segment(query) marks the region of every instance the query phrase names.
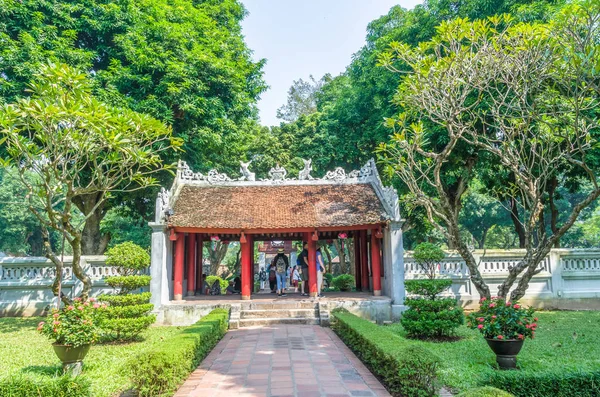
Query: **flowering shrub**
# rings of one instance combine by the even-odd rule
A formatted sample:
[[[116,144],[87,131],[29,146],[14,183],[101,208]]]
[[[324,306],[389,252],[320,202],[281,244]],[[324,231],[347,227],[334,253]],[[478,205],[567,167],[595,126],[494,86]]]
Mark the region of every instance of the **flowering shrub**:
[[[347,239],[347,237],[348,237],[346,233],[339,233],[338,235],[338,239]]]
[[[477,329],[483,334],[485,338],[501,340],[523,340],[528,337],[533,338],[537,325],[537,317],[533,317],[534,311],[532,308],[524,308],[519,303],[507,301],[501,298],[494,297],[491,299],[482,298],[480,301],[480,307],[479,311],[469,314],[467,324],[470,328]]]
[[[42,334],[53,340],[55,344],[66,345],[70,345],[76,347],[83,345],[95,343],[98,339],[99,334],[98,323],[103,315],[106,305],[95,302],[94,298],[90,298],[88,301],[84,302],[79,298],[75,298],[73,304],[64,307],[60,309],[53,309],[46,321],[41,321],[36,329]]]

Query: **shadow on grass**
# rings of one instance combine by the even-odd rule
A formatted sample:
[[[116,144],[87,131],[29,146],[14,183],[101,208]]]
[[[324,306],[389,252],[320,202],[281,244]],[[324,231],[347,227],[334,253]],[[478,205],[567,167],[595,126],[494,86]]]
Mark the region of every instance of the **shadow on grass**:
[[[23,367],[21,370],[22,373],[34,374],[48,376],[52,377],[54,376],[58,376],[62,375],[62,365],[43,366],[37,365],[33,365],[31,366]]]
[[[23,331],[33,329],[35,329],[40,321],[43,321],[38,316],[33,318],[6,318],[0,319],[0,334],[10,333]]]

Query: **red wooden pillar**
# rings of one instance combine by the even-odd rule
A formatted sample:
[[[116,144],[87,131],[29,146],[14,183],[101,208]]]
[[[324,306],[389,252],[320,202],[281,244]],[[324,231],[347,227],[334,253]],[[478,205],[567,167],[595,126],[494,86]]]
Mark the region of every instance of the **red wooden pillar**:
[[[251,275],[252,261],[252,247],[253,241],[251,235],[245,236],[246,241],[244,242],[240,241],[241,259],[241,275],[242,289],[241,294],[243,300],[250,300],[251,291],[252,273]]]
[[[203,271],[203,246],[204,240],[202,234],[198,234],[196,237],[196,245],[197,243],[196,250],[196,291],[198,291],[202,294],[204,294],[203,287],[204,280],[202,279]]]
[[[307,233],[306,242],[307,240],[308,260],[309,264],[308,275],[309,295],[312,297],[316,297],[318,293],[317,277],[316,264],[316,255],[317,241],[312,238],[318,235],[316,234]]]
[[[380,240],[381,239],[377,238],[375,230],[372,230],[371,237],[371,268],[373,280],[373,295],[377,296],[381,296],[381,265],[380,244]]]
[[[252,240],[250,244],[251,250],[251,257],[250,255],[251,261],[250,260],[251,266],[251,293],[254,293],[254,284],[256,280],[255,279],[254,259],[255,253],[254,240]]]
[[[362,290],[361,265],[360,260],[361,259],[360,252],[360,239],[359,232],[355,230],[353,240],[354,238],[354,257],[355,279],[357,292],[358,291]]]
[[[182,300],[183,286],[184,261],[185,239],[185,233],[177,233],[175,242],[174,246],[174,284],[173,286],[174,300],[178,301]]]
[[[195,268],[196,262],[196,233],[189,233],[187,239],[187,296],[193,296],[195,291]]]
[[[368,258],[367,233],[366,229],[365,230],[360,231],[360,253],[361,261],[360,259],[361,271],[361,283],[363,291],[369,291],[370,289],[369,281]]]

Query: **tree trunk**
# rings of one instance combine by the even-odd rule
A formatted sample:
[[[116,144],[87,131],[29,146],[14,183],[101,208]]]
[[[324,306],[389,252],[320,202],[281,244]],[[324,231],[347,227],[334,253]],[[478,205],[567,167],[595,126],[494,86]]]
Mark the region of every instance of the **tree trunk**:
[[[356,276],[356,270],[354,254],[354,240],[352,239],[347,239],[346,242],[346,247],[348,251],[349,264],[350,270],[349,268],[350,274],[352,274],[355,278]]]
[[[327,244],[326,244],[322,246],[324,251],[327,258],[328,266],[328,273],[332,274],[332,262],[331,253]]]
[[[485,242],[489,229],[484,229],[483,231],[480,239],[476,239],[478,246],[479,249],[484,249],[485,245]]]
[[[100,223],[106,214],[107,210],[106,202],[98,203],[104,199],[104,193],[100,193],[73,197],[73,202],[77,207],[87,218],[82,232],[81,243],[81,251],[83,255],[100,255],[104,253],[110,240],[110,233],[102,234],[100,230]]]
[[[558,227],[557,225],[559,213],[558,209],[554,200],[555,191],[558,185],[558,180],[556,176],[551,179],[551,180],[548,186],[548,190],[550,211],[551,218],[550,223],[550,228],[553,235],[556,235],[558,231]],[[560,248],[560,239],[557,239],[554,248]]]
[[[525,231],[523,226],[519,218],[518,205],[517,200],[513,197],[510,198],[511,206],[511,219],[513,223],[515,230],[519,240],[519,248],[525,248]]]
[[[342,275],[347,273],[346,268],[346,262],[344,246],[343,240],[339,240],[335,239],[334,241],[333,239],[334,246],[335,246],[338,253],[339,264],[340,268],[339,271]]]
[[[210,275],[216,275],[218,269],[227,252],[229,246],[229,242],[224,242],[218,241],[216,242],[212,242],[209,246],[210,271]]]

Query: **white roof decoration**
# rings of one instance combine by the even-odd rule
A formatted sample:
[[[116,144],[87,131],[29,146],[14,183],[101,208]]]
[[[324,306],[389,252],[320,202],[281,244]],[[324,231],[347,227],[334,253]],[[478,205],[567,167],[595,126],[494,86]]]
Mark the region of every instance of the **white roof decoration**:
[[[315,178],[310,175],[312,160],[304,160],[304,169],[300,171],[298,178],[288,178],[286,169],[278,164],[270,170],[268,179],[255,180],[255,174],[249,171],[250,162],[246,163],[240,162],[241,166],[240,171],[242,175],[238,178],[231,178],[225,174],[213,169],[205,175],[199,172],[193,172],[187,163],[181,159],[178,163],[176,177],[171,190],[161,189],[158,195],[156,214],[156,222],[164,222],[164,216],[169,210],[174,197],[178,195],[179,188],[184,185],[209,186],[261,186],[284,185],[308,185],[331,184],[371,184],[386,210],[391,220],[400,221],[397,191],[392,187],[383,187],[374,159],[370,159],[360,170],[354,170],[347,174],[343,168],[339,167],[332,171],[328,171],[323,178]]]

